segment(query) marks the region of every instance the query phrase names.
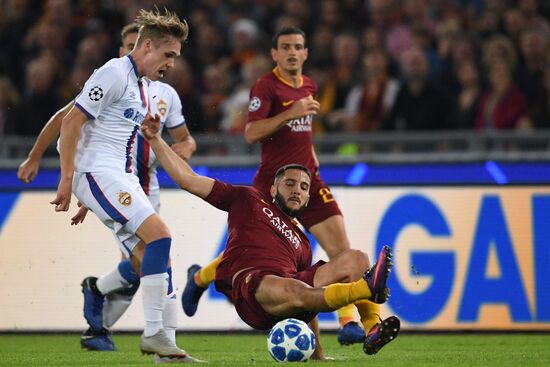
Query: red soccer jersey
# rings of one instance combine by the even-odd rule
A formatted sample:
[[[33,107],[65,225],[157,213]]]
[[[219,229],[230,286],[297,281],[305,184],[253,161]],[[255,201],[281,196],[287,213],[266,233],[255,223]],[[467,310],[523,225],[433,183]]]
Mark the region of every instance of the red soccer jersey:
[[[296,163],[304,165],[314,174],[316,168],[312,150],[312,127],[313,115],[309,115],[290,120],[280,129],[261,142],[261,162],[257,174],[264,179],[272,181],[277,169],[287,164]],[[317,86],[315,82],[304,75],[301,87],[295,88],[280,77],[276,67],[272,72],[267,73],[258,79],[252,88],[250,94],[248,121],[253,122],[275,116],[290,108],[293,102],[308,96],[315,96],[317,92]]]
[[[224,254],[216,272],[216,280],[228,280],[230,285],[233,276],[237,271],[247,268],[268,269],[279,275],[293,274],[311,267],[312,254],[309,242],[307,238],[294,221],[287,216],[274,204],[269,201],[256,189],[246,186],[234,186],[216,180],[212,191],[204,200],[217,208],[228,212],[228,239]]]

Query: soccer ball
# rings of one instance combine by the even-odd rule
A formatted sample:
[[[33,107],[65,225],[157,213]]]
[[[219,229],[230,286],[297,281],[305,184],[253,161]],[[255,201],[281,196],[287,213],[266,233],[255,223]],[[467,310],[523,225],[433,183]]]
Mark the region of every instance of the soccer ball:
[[[267,343],[268,350],[273,359],[279,362],[296,362],[307,361],[313,353],[316,347],[316,339],[313,332],[306,323],[300,320],[290,318],[278,322],[271,330],[268,336]]]

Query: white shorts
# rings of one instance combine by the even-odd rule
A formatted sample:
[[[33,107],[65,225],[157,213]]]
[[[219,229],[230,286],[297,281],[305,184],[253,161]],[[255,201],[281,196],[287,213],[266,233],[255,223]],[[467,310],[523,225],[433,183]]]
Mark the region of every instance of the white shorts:
[[[128,255],[139,241],[135,233],[141,224],[150,216],[156,212],[139,184],[139,179],[132,173],[105,172],[85,173],[75,172],[73,180],[73,192],[83,205],[95,213],[102,222],[114,232],[117,238],[121,243],[121,250]]]
[[[158,188],[154,190],[150,190],[149,195],[148,193],[147,197],[152,206],[155,211],[155,212],[160,213],[160,189]]]

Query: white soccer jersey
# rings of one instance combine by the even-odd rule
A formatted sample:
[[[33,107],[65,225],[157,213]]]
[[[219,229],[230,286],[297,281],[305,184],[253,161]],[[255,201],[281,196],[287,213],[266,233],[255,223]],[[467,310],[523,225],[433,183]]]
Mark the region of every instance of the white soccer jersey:
[[[172,129],[180,127],[185,124],[185,119],[182,113],[182,107],[180,99],[174,88],[167,84],[159,81],[147,81],[150,111],[152,115],[158,114],[161,119],[161,132],[164,127],[168,129]],[[143,137],[140,130],[137,136],[137,140],[134,145],[133,154],[133,171],[138,177],[145,194],[150,195],[159,190],[159,185],[157,175],[157,170],[158,162],[154,153],[147,142]]]
[[[148,111],[148,84],[138,77],[137,68],[132,58],[128,56],[111,60],[95,71],[87,81],[82,91],[75,100],[75,106],[87,115],[91,120],[83,125],[77,149],[75,160],[75,172],[102,172],[106,171],[127,172],[132,172],[132,151],[140,125]]]

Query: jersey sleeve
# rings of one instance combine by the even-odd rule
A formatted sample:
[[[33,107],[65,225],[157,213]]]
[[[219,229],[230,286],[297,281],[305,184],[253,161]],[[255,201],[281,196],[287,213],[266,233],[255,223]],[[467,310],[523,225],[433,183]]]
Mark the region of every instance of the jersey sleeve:
[[[173,129],[185,125],[186,121],[182,113],[182,104],[180,99],[176,91],[170,85],[169,87],[170,103],[167,117],[165,125],[166,129]]]
[[[268,117],[270,112],[273,101],[274,94],[272,86],[264,79],[259,79],[253,86],[250,93],[249,103],[248,110],[248,122],[252,122],[264,119]]]
[[[228,211],[237,199],[239,195],[239,188],[235,186],[222,182],[218,180],[215,180],[212,190],[208,196],[204,198],[205,201],[217,208],[224,211]]]
[[[91,119],[95,119],[109,106],[115,101],[121,98],[126,87],[126,79],[119,69],[112,67],[108,67],[97,69],[86,82],[81,92],[75,99],[75,105]]]

